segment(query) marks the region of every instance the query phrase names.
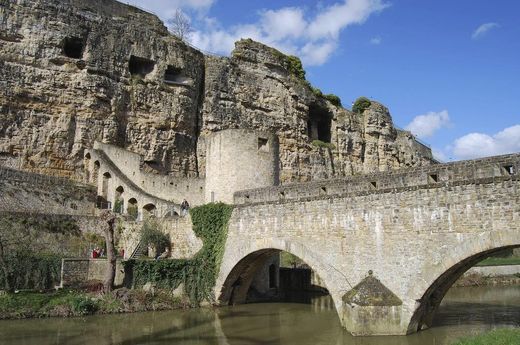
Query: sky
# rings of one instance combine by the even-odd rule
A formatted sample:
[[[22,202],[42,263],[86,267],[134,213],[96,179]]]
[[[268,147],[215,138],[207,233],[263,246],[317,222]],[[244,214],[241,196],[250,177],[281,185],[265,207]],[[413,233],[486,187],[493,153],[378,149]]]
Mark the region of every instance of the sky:
[[[309,81],[324,92],[338,95],[347,109],[357,97],[364,96],[380,102],[389,108],[395,125],[410,131],[431,147],[436,158],[444,162],[515,152],[520,152],[520,22],[517,18],[520,13],[520,0],[326,0],[322,1],[296,0],[233,1],[227,0],[125,0],[125,2],[157,14],[166,24],[179,8],[190,21],[193,30],[188,39],[191,44],[206,52],[228,56],[233,48],[235,41],[241,38],[251,38],[301,58]]]

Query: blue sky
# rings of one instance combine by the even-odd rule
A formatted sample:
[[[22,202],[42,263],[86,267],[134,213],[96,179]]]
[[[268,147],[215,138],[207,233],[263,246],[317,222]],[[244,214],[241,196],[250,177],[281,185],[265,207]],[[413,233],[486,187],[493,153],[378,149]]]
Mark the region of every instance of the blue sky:
[[[492,0],[338,0],[320,1],[270,0],[258,2],[247,1],[199,0],[128,0],[124,2],[155,12],[166,22],[179,8],[189,17],[194,30],[189,39],[192,44],[204,50],[227,56],[233,48],[233,42],[241,38],[252,38],[302,58],[310,82],[324,92],[338,94],[347,108],[358,96],[367,96],[388,106],[397,126],[408,129],[430,145],[439,159],[447,161],[520,151],[520,23],[516,17],[520,14],[520,0]]]

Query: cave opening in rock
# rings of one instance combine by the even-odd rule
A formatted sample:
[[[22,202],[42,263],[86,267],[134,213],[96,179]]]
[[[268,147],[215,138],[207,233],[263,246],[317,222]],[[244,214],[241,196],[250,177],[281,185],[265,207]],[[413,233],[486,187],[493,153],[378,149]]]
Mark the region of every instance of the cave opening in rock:
[[[318,104],[311,104],[309,107],[308,127],[307,128],[310,141],[318,140],[327,143],[331,143],[331,127],[332,115],[327,108],[323,107]]]
[[[64,39],[63,44],[63,54],[68,57],[76,59],[81,59],[83,55],[84,45],[83,41],[81,38],[75,37],[68,37]]]
[[[181,69],[171,65],[168,65],[166,71],[165,69],[164,78],[164,82],[168,84],[168,83],[175,84],[179,83],[183,83],[185,78],[182,74],[182,70]]]
[[[146,75],[152,72],[155,66],[155,62],[151,60],[131,55],[130,58],[128,68],[129,66],[129,71],[131,75],[139,76],[144,78]]]

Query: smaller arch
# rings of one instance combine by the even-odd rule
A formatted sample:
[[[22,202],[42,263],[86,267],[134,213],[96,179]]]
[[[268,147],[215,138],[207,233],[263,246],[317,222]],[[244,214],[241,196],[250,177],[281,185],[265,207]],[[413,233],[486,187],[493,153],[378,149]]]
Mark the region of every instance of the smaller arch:
[[[111,178],[111,174],[109,172],[105,172],[104,174],[103,172],[103,177],[107,178],[107,179]]]
[[[127,207],[126,212],[128,216],[131,220],[137,220],[138,218],[139,213],[138,210],[138,203],[137,199],[132,197],[132,198],[129,199],[127,203]]]
[[[90,160],[91,159],[91,155],[90,152],[87,152],[84,157],[85,159]]]
[[[114,197],[114,202],[113,211],[116,213],[123,213],[124,209],[124,200],[123,196],[124,192],[124,188],[122,186],[118,186],[115,190]]]
[[[151,217],[156,216],[156,206],[152,203],[148,203],[143,206],[143,216],[147,217]]]

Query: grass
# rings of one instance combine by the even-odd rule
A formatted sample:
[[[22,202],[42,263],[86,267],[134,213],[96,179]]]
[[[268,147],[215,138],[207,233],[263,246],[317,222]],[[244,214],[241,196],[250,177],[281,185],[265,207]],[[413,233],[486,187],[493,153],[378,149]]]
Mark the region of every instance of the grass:
[[[0,295],[0,319],[15,319],[28,318],[80,316],[94,314],[100,314],[121,313],[156,310],[169,310],[183,307],[188,304],[171,295],[171,291],[159,290],[152,292],[148,292],[141,290],[134,290],[122,289],[108,294],[96,292],[85,292],[73,290],[61,290],[57,292],[42,293],[38,292],[27,292],[11,293]]]
[[[475,265],[478,266],[492,266],[513,265],[520,265],[520,257],[489,257]]]
[[[507,345],[520,344],[520,328],[513,329],[497,329],[484,334],[472,337],[463,338],[452,344],[455,345]]]

